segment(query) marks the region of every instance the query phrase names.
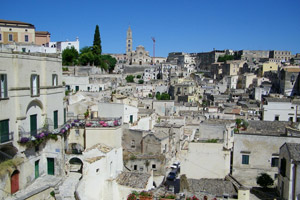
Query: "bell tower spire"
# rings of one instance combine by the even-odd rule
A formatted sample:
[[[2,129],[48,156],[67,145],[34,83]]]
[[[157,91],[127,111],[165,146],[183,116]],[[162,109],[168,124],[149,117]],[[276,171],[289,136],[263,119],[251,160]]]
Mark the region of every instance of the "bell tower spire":
[[[130,26],[129,26],[127,31],[126,46],[126,54],[130,53],[132,50],[132,32]]]

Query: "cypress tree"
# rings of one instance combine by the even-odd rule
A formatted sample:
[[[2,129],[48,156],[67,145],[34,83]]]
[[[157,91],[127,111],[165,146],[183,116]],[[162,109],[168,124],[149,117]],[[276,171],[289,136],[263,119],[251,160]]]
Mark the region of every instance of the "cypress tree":
[[[95,54],[100,54],[101,56],[102,50],[101,43],[100,34],[99,27],[100,26],[96,25],[95,33],[94,34],[93,49]]]

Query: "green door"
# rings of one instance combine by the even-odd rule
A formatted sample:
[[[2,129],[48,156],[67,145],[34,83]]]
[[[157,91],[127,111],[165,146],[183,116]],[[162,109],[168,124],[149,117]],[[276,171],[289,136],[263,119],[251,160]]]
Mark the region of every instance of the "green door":
[[[36,135],[37,133],[37,115],[30,115],[30,131],[32,136]]]
[[[79,86],[75,86],[75,90],[76,92],[79,91]]]
[[[0,121],[0,143],[3,143],[9,141],[9,120],[4,120]]]
[[[54,111],[54,118],[53,116],[54,124],[54,129],[57,129],[58,127],[58,111],[56,111],[58,110]]]
[[[54,175],[54,158],[47,158],[48,172],[49,175]]]
[[[35,178],[38,178],[39,176],[39,160],[35,161]]]
[[[130,115],[130,123],[133,123],[133,115]]]

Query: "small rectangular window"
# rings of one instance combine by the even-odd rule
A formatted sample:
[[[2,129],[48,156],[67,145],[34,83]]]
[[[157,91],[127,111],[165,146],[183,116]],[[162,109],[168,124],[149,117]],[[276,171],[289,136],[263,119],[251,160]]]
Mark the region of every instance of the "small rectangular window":
[[[31,95],[33,96],[37,96],[41,93],[39,93],[40,88],[38,87],[40,87],[39,80],[39,75],[33,74],[31,76]]]
[[[137,170],[137,165],[134,165],[134,170]]]
[[[249,155],[242,155],[242,164],[248,165],[249,163]]]
[[[27,42],[29,41],[29,36],[27,35],[25,35],[25,37],[24,41]]]
[[[2,39],[2,34],[0,34],[0,42]]]
[[[13,35],[11,34],[8,35],[8,40],[11,41],[13,41]]]
[[[0,99],[6,98],[8,97],[7,88],[7,75],[5,74],[0,74]]]
[[[152,164],[152,169],[156,169],[156,164]]]
[[[57,86],[58,84],[58,78],[57,74],[53,74],[52,77],[52,86]]]
[[[277,157],[272,157],[271,163],[271,167],[278,167],[279,162],[279,158]]]

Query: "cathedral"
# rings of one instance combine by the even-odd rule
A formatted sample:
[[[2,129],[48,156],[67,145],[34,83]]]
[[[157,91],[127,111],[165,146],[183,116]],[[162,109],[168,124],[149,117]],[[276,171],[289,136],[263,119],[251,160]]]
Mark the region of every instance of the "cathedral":
[[[148,51],[146,51],[144,47],[140,45],[138,47],[137,46],[135,51],[132,50],[132,42],[133,44],[132,36],[132,32],[130,26],[127,31],[126,46],[127,64],[132,65],[148,65],[152,64],[152,60],[150,56]]]

